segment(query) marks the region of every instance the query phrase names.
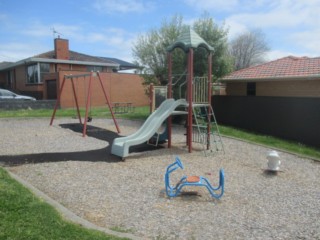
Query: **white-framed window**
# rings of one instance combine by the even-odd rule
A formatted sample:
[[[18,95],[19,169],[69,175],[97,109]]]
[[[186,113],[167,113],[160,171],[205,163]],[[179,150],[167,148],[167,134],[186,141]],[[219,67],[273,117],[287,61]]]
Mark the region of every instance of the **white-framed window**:
[[[38,84],[43,82],[43,80],[42,75],[45,73],[49,73],[50,71],[50,64],[46,63],[35,63],[37,64],[28,65],[27,68],[27,78],[26,82],[29,84]]]
[[[103,68],[102,66],[87,66],[87,71],[89,72],[93,71],[94,72],[98,72],[96,71],[102,72]]]

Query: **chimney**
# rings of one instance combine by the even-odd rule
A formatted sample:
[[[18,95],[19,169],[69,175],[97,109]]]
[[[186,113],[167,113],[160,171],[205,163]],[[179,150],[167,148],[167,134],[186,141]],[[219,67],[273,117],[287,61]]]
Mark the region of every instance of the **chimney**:
[[[54,40],[54,47],[55,55],[56,59],[60,59],[69,60],[69,41],[66,39],[57,38],[55,39]]]

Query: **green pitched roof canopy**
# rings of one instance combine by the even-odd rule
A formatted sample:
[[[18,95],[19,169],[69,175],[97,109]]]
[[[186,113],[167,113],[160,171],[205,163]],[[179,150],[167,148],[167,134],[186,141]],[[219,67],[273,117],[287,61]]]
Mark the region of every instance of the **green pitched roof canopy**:
[[[184,52],[188,52],[190,48],[194,48],[202,47],[208,50],[209,52],[214,50],[214,48],[212,47],[203,39],[193,30],[189,27],[185,30],[183,31],[176,41],[176,42],[171,45],[167,48],[168,53],[169,52],[173,51],[177,47],[182,49]]]

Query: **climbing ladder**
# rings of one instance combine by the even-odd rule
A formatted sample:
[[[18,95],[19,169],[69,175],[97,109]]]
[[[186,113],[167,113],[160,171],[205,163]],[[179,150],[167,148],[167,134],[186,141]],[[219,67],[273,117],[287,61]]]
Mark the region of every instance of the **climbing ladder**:
[[[199,143],[203,146],[203,150],[206,156],[210,153],[219,152],[224,152],[224,148],[219,129],[212,107],[209,103],[203,103],[199,104],[195,103],[193,106],[193,132],[192,141],[198,143]]]

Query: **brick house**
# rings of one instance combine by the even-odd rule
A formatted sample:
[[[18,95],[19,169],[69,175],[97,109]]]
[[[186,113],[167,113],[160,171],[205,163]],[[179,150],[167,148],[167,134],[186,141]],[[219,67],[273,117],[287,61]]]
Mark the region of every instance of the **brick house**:
[[[226,84],[226,96],[212,96],[212,105],[219,123],[230,126],[251,131],[265,135],[269,135],[313,146],[320,149],[320,128],[317,126],[320,121],[320,58],[296,57],[290,56],[263,64],[236,71],[222,78],[220,81]]]
[[[0,63],[0,88],[6,88],[18,93],[36,97],[38,99],[56,99],[60,86],[65,75],[77,75],[91,72],[92,71],[99,71],[103,82],[112,102],[131,102],[136,106],[148,105],[148,99],[144,93],[143,80],[138,74],[131,74],[121,73],[121,70],[136,69],[135,65],[118,59],[93,56],[88,55],[69,50],[69,41],[66,39],[56,38],[54,41],[54,50],[47,52],[13,63],[6,62]],[[85,93],[88,87],[88,79],[84,77],[82,78],[77,78],[76,87],[80,100],[80,105],[84,106]],[[94,106],[104,105],[105,103],[103,96],[103,92],[99,90],[99,85],[97,81],[93,81],[92,89],[94,92],[92,102]],[[74,105],[71,93],[71,85],[66,83],[65,89],[61,97],[61,107],[70,107]]]
[[[226,94],[230,96],[272,96],[295,97],[320,97],[320,57],[314,58],[289,56],[263,64],[236,71],[222,78],[221,81],[226,84]]]

